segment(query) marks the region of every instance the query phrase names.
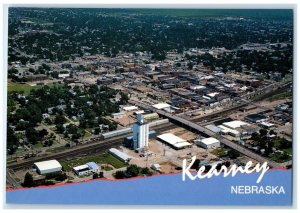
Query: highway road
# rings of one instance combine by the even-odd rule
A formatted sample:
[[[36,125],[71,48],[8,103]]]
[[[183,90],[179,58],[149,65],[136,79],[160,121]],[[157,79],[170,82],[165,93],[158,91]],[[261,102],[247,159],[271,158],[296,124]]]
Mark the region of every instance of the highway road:
[[[270,167],[277,167],[280,165],[285,167],[292,164],[292,162],[288,162],[281,164],[275,162],[269,159],[265,158],[258,154],[253,152],[245,147],[238,144],[227,139],[220,135],[215,133],[196,123],[205,119],[209,119],[217,117],[220,115],[224,116],[226,114],[230,113],[239,109],[247,105],[255,102],[272,96],[272,95],[280,93],[286,90],[292,84],[287,83],[279,86],[279,84],[269,86],[269,87],[252,94],[250,94],[246,97],[241,97],[240,100],[244,100],[245,98],[249,98],[258,97],[254,100],[250,100],[247,102],[243,101],[243,103],[234,106],[202,117],[189,120],[170,113],[166,112],[162,110],[155,109],[154,107],[146,105],[141,102],[134,103],[138,106],[144,109],[148,109],[158,113],[159,115],[164,117],[169,118],[169,120],[178,124],[184,125],[186,128],[195,130],[199,133],[204,134],[207,136],[217,138],[222,143],[233,149],[234,149],[245,155],[262,163],[267,162]]]

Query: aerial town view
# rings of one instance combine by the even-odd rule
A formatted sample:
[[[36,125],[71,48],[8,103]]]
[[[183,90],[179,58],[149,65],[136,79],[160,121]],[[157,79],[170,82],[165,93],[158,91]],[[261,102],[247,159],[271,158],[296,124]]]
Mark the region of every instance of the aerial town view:
[[[73,8],[50,8],[10,7],[8,15],[7,127],[6,164],[6,189],[56,185],[81,182],[94,179],[124,179],[182,172],[182,160],[197,156],[192,168],[196,170],[203,165],[207,171],[215,164],[219,168],[224,165],[229,168],[233,165],[244,166],[249,161],[256,163],[267,162],[270,168],[283,167],[292,169],[293,125],[293,10],[234,9],[133,9]]]

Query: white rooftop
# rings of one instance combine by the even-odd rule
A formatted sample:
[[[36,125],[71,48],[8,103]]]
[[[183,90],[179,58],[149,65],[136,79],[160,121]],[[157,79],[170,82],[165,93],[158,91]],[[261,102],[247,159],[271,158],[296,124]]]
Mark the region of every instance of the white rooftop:
[[[178,148],[180,148],[191,145],[190,143],[185,140],[170,133],[167,133],[163,134],[158,136],[156,136],[160,139],[168,143],[169,144]]]
[[[170,105],[166,103],[159,103],[151,106],[153,106],[153,107],[157,109],[161,109],[170,107]]]
[[[207,138],[205,138],[201,140],[201,142],[207,145],[209,145],[214,144],[219,142],[220,141],[215,138],[211,137]]]
[[[34,163],[36,167],[37,167],[41,170],[44,170],[56,168],[60,168],[62,167],[60,163],[56,160],[48,160],[50,161],[46,161],[38,162]]]
[[[201,85],[197,85],[195,86],[190,86],[190,89],[195,90],[199,89],[203,89],[207,87]]]
[[[131,157],[115,148],[111,148],[110,150],[109,148],[109,152],[117,156],[123,160],[126,161],[130,160],[132,157]]]
[[[238,128],[242,126],[248,125],[249,124],[242,121],[236,120],[234,121],[226,122],[221,125],[228,127],[232,129]]]
[[[80,165],[80,166],[73,167],[74,170],[79,171],[77,170],[89,169],[89,166],[85,164],[84,165]]]
[[[138,110],[140,111],[136,111],[135,114],[142,114],[146,112],[143,110]]]
[[[275,125],[273,124],[272,123],[263,121],[264,122],[260,122],[260,124],[267,127],[271,127]]]
[[[213,92],[215,93],[211,93],[207,94],[207,96],[214,97],[218,94],[220,93],[217,92]]]
[[[126,111],[131,111],[139,109],[135,106],[125,106],[122,108]]]
[[[230,132],[234,134],[234,135],[238,135],[240,133],[238,131],[227,127],[222,125],[220,125],[216,127],[219,127],[221,130],[221,132],[226,133]]]

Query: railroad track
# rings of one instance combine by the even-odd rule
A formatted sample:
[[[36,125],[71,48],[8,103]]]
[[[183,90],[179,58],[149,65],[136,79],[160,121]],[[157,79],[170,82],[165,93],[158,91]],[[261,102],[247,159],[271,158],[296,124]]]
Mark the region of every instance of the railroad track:
[[[56,159],[58,160],[78,157],[83,154],[93,153],[97,152],[101,152],[113,147],[119,146],[122,144],[123,138],[131,135],[130,133],[125,135],[121,136],[110,139],[97,141],[91,141],[86,144],[79,145],[75,147],[71,148],[59,153],[50,154],[48,155],[27,159],[21,162],[16,162],[8,164],[7,168],[14,170],[19,170],[23,168],[27,168],[32,166],[34,162],[52,159]],[[206,120],[218,117],[220,115],[224,116],[230,113],[235,110],[237,110],[253,102],[264,99],[278,93],[285,91],[288,85],[278,89],[269,93],[263,95],[258,99],[254,101],[250,101],[250,103],[243,103],[224,110],[219,112],[217,112],[198,118],[191,119],[190,121],[194,122],[198,122],[205,119]],[[152,128],[158,133],[172,129],[178,126],[172,123],[167,123],[169,124],[165,124]]]
[[[6,168],[14,170],[19,170],[24,168],[28,168],[32,166],[34,162],[42,161],[46,160],[55,159],[59,160],[64,159],[69,159],[77,157],[83,154],[88,154],[106,151],[107,149],[115,147],[122,145],[122,144],[124,137],[130,136],[132,134],[128,134],[117,137],[116,137],[109,139],[90,142],[86,144],[79,145],[61,152],[52,154],[35,157],[24,160],[20,162],[16,162],[8,164]],[[176,127],[176,125],[169,123],[153,128],[158,133],[172,129]]]

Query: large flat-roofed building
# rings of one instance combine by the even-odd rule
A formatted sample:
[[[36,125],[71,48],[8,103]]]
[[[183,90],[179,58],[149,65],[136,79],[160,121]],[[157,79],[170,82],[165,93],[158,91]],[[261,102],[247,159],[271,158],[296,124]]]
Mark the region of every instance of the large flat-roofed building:
[[[62,167],[60,163],[56,160],[48,160],[50,161],[46,161],[38,162],[34,163],[34,167],[36,168],[38,173],[42,175],[48,174],[51,173],[58,172],[62,171]]]
[[[222,124],[223,126],[233,129],[239,128],[245,126],[249,125],[248,124],[242,121],[237,120],[233,120],[235,121],[226,122]]]
[[[174,135],[170,133],[167,133],[157,136],[158,140],[162,142],[167,144],[173,148],[179,150],[177,149],[182,149],[186,147],[190,147],[192,144],[181,138]]]
[[[262,122],[266,120],[266,116],[265,116],[261,114],[252,114],[245,116],[245,120],[249,122],[256,123]]]
[[[258,130],[257,129],[254,125],[249,124],[249,123],[238,120],[233,120],[235,121],[225,122],[218,126],[221,130],[220,133],[223,134],[227,134],[232,136],[235,137],[250,135]]]
[[[234,129],[229,128],[223,125],[220,125],[217,127],[221,129],[220,133],[226,135],[227,135],[227,134],[232,136],[234,137],[238,137],[240,134],[240,132]]]
[[[220,147],[220,141],[215,138],[211,137],[210,137],[208,138],[207,138],[195,140],[195,143],[200,146],[206,149],[208,149]]]
[[[160,110],[161,109],[170,108],[171,106],[169,104],[165,103],[159,103],[151,106],[153,106],[153,107]]]
[[[124,162],[128,162],[133,158],[124,153],[120,151],[115,148],[111,148],[110,150],[109,148],[109,153],[110,153],[119,159]]]

